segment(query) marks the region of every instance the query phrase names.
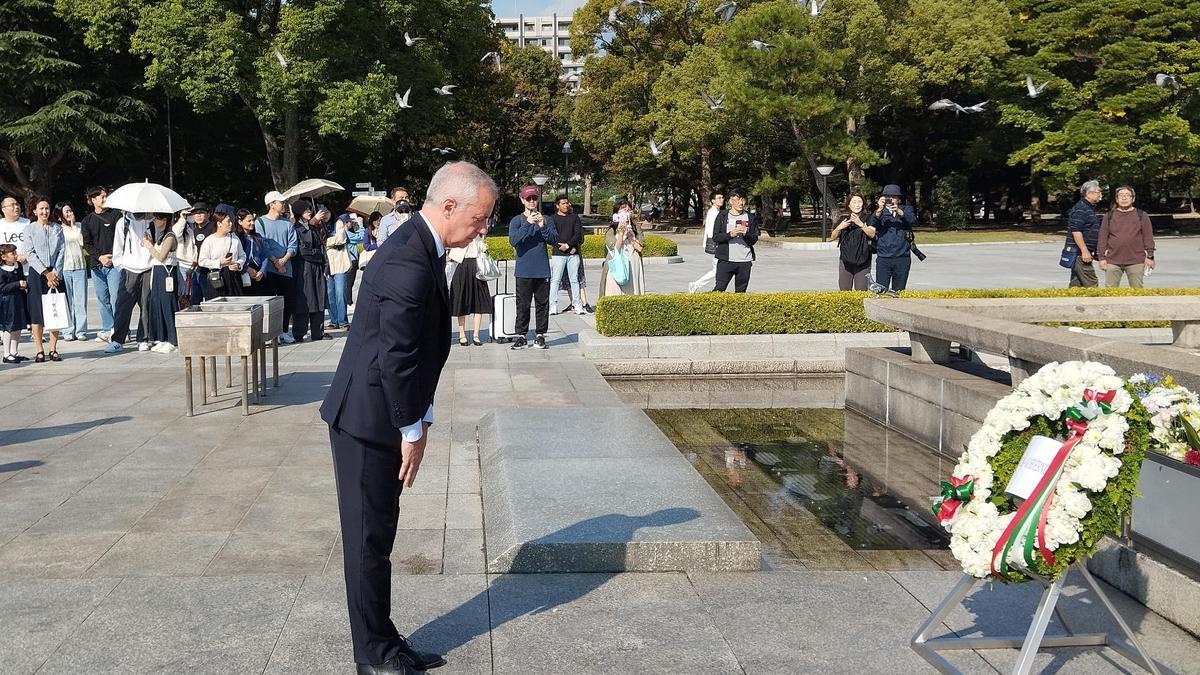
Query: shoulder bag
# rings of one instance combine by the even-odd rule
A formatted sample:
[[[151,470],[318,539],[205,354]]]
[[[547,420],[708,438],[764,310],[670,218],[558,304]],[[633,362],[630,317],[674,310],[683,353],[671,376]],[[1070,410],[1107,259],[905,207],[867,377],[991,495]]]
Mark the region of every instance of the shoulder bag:
[[[501,275],[498,265],[494,259],[488,254],[485,247],[482,247],[476,258],[476,278],[483,281],[491,281],[499,279]]]

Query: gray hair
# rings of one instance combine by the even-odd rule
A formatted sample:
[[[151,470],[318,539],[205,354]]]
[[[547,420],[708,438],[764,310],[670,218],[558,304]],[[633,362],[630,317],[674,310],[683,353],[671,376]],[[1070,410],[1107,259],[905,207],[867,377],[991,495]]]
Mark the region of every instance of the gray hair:
[[[1092,191],[1102,191],[1098,180],[1090,180],[1083,183],[1080,190],[1081,195],[1085,195]]]
[[[1122,185],[1118,187],[1114,193],[1114,197],[1122,191],[1128,191],[1132,200],[1136,200],[1136,192],[1132,186],[1128,185]]]
[[[499,192],[496,183],[478,167],[468,162],[461,161],[447,163],[433,175],[426,192],[426,203],[439,204],[447,199],[453,199],[464,207],[469,206],[476,202],[484,190],[489,191],[492,199],[497,199]]]

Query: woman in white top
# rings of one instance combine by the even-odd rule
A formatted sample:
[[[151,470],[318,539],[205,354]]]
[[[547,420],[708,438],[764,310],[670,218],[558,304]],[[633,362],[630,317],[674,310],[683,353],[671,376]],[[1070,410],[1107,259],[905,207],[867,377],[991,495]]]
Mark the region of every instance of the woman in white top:
[[[150,287],[145,326],[146,341],[155,343],[151,350],[160,353],[171,353],[177,351],[177,338],[174,319],[178,304],[178,285],[177,237],[170,227],[170,214],[153,214],[152,225],[145,234],[141,242],[142,246],[152,257]]]
[[[64,238],[64,253],[63,278],[68,301],[69,323],[63,335],[64,341],[86,340],[87,320],[87,268],[84,255],[82,226],[77,222],[71,205],[66,202],[60,202],[54,207],[53,220],[61,225]]]
[[[216,232],[204,240],[199,251],[198,262],[207,279],[205,294],[206,300],[224,296],[243,296],[241,274],[246,261],[245,254],[238,237],[232,235],[233,215],[222,212],[214,213]]]
[[[457,263],[450,283],[451,315],[456,318],[459,331],[459,345],[466,347],[469,343],[479,347],[482,343],[479,337],[483,315],[493,313],[493,300],[487,282],[477,278],[477,258],[488,251],[486,241],[483,237],[477,237],[467,247],[451,248],[448,253],[448,264],[452,262]],[[468,314],[474,316],[474,336],[472,341],[468,342],[466,323]]]

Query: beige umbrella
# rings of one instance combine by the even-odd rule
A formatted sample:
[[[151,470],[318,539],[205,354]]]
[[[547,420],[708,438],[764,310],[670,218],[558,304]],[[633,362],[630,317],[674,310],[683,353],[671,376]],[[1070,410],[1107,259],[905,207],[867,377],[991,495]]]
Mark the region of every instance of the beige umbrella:
[[[394,208],[393,203],[385,197],[381,197],[361,195],[353,198],[346,210],[366,216],[370,216],[373,212],[377,211],[383,214],[391,212]]]
[[[321,179],[307,179],[301,181],[282,193],[282,197],[285,202],[293,202],[303,198],[313,198],[330,193],[345,190],[342,186],[332,181]]]

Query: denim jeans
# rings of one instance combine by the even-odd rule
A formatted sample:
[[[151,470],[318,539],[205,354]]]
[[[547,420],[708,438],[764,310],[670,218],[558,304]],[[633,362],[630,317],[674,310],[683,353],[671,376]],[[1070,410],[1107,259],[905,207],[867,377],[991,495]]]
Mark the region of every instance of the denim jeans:
[[[329,307],[328,309],[329,321],[334,327],[343,327],[348,326],[346,296],[346,273],[339,273],[331,276],[326,282]]]
[[[571,288],[570,294],[572,302],[577,311],[581,310],[583,306],[580,300],[580,290],[578,276],[581,259],[579,254],[564,256],[551,256],[551,262],[550,305],[552,311],[557,311],[560,283],[565,268]]]
[[[69,310],[69,323],[65,332],[65,336],[82,336],[87,329],[87,270],[83,269],[63,271],[63,275]]]
[[[98,302],[102,325],[102,331],[108,333],[114,331],[114,317],[117,299],[122,281],[122,273],[118,268],[99,265],[92,268],[92,278],[96,297]]]

